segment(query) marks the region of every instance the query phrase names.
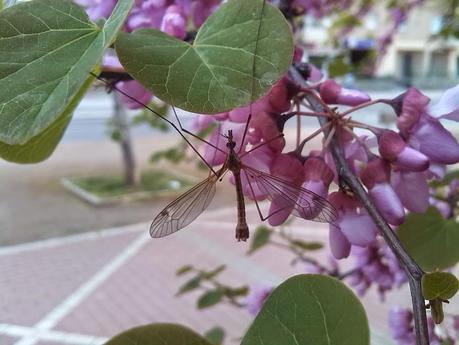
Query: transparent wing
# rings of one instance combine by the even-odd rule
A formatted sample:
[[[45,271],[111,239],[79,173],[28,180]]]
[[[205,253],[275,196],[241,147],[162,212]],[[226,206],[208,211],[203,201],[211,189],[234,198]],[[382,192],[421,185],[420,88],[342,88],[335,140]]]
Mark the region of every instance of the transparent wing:
[[[208,206],[214,197],[216,188],[215,185],[218,180],[217,176],[213,174],[183,194],[168,205],[156,216],[151,225],[150,230],[151,237],[156,238],[167,236],[185,227],[195,220]]]
[[[285,210],[289,210],[294,215],[306,219],[320,222],[333,223],[337,220],[338,214],[334,206],[324,198],[307,189],[295,185],[280,178],[244,165],[242,167],[251,183],[255,183],[261,192],[271,201],[276,203],[276,213]],[[268,218],[274,214],[269,214]]]

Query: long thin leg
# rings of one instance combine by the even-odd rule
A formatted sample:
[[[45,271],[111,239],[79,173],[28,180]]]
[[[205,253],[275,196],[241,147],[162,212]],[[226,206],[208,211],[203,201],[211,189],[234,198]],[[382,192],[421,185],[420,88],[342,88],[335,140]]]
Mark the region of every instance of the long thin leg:
[[[226,152],[215,145],[214,145],[208,141],[203,138],[202,138],[183,127],[181,122],[175,109],[175,107],[172,107],[174,114],[175,117],[179,125],[180,129],[184,132],[201,141],[221,152],[223,153],[227,153]]]
[[[218,176],[216,172],[213,168],[204,158],[198,151],[184,135],[178,127],[172,122],[165,117],[160,114],[150,107],[142,102],[136,99],[130,95],[111,84],[94,73],[90,71],[90,74],[107,85],[112,89],[118,92],[138,104],[141,105],[166,122],[176,130],[176,131],[200,158],[204,163],[212,172],[216,176]]]
[[[250,108],[250,113],[248,117],[244,131],[244,132],[240,146],[239,150],[238,151],[238,155],[241,152],[243,147],[244,147],[244,143],[249,127],[252,115],[251,112],[251,105]]]
[[[248,151],[241,155],[240,154],[240,158],[241,158],[255,150],[261,147],[270,143],[271,142],[281,138],[284,137],[284,134],[282,133],[277,136],[270,139],[265,142],[262,143],[252,148]]]

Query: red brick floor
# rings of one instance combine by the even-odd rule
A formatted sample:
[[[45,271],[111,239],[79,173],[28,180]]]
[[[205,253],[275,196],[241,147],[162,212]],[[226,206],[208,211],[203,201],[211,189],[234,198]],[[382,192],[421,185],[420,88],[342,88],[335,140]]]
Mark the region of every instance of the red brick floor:
[[[270,247],[251,256],[246,256],[247,244],[234,242],[234,210],[220,209],[204,215],[185,230],[164,239],[153,240],[148,237],[148,224],[141,224],[98,232],[10,247],[0,248],[0,345],[51,345],[62,344],[85,345],[101,344],[106,339],[128,328],[154,322],[174,322],[188,326],[202,333],[215,326],[223,326],[228,332],[228,339],[238,339],[250,324],[251,316],[244,310],[222,305],[202,311],[197,311],[195,306],[198,294],[192,293],[179,297],[174,296],[178,288],[188,277],[175,277],[176,269],[190,262],[203,269],[225,264],[229,267],[222,276],[226,282],[240,285],[261,282],[276,284],[292,274],[302,273],[303,267],[291,265],[290,254],[274,247]],[[391,344],[380,337],[387,337],[386,321],[389,304],[381,304],[375,293],[371,292],[363,300],[367,310],[375,337],[373,344]],[[285,230],[304,235],[306,240],[327,242],[326,226],[314,223],[295,221]],[[408,292],[404,290],[389,297],[393,303],[409,304]],[[254,208],[249,206],[249,219],[256,223]],[[325,259],[327,250],[316,253],[318,259]],[[236,340],[225,344],[238,344]]]

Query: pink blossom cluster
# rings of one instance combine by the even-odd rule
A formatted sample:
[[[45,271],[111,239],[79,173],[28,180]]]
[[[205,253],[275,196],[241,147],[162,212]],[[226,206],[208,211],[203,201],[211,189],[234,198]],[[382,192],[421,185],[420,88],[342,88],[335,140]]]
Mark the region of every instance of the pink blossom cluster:
[[[428,180],[443,178],[447,166],[459,162],[459,144],[452,134],[441,124],[440,119],[459,120],[459,86],[446,91],[437,104],[430,107],[429,98],[413,87],[394,99],[370,100],[367,94],[354,90],[347,90],[331,79],[315,85],[319,92],[318,100],[324,104],[326,111],[320,116],[327,116],[333,125],[333,131],[340,143],[349,165],[367,189],[372,201],[389,224],[395,227],[402,224],[408,211],[422,213],[432,204],[438,207],[439,201],[431,197]],[[332,181],[338,182],[336,171],[325,137],[322,151],[313,151],[304,157],[302,144],[293,152],[284,152],[286,140],[280,136],[287,121],[293,117],[292,99],[304,96],[304,91],[295,86],[287,77],[280,81],[261,99],[251,106],[236,109],[214,116],[200,116],[194,126],[199,129],[205,128],[211,122],[218,124],[210,137],[210,143],[219,149],[206,145],[204,156],[211,165],[221,165],[225,158],[225,139],[220,135],[232,129],[241,154],[243,163],[264,172],[268,172],[295,185],[308,189],[330,201],[338,212],[338,219],[330,225],[330,246],[333,254],[338,260],[349,256],[352,246],[368,247],[375,245],[377,229],[359,200],[353,195],[341,190],[328,193]],[[397,118],[397,130],[381,128],[354,121],[347,116],[353,111],[377,103],[391,105]],[[272,226],[280,225],[286,220],[292,209],[277,212],[276,203],[272,200],[269,213],[276,213],[267,220]],[[247,197],[260,200],[266,197],[253,181],[249,181],[243,176],[243,189]],[[340,112],[326,104],[338,104],[352,107]],[[370,135],[358,136],[353,129],[358,128],[369,130]],[[242,144],[246,122],[251,112],[250,128]],[[312,111],[305,113],[300,111],[295,114],[315,115]]]
[[[397,343],[397,345],[416,345],[416,337],[414,331],[414,325],[413,314],[410,309],[396,306],[390,310],[388,320],[390,333],[392,337]],[[453,340],[459,336],[459,316],[451,316],[450,325],[449,325],[453,334],[448,334],[444,327],[442,331],[437,333],[443,333],[438,335],[435,331],[435,325],[431,317],[428,318],[429,341],[431,345],[440,345],[444,344],[453,345],[457,343]]]

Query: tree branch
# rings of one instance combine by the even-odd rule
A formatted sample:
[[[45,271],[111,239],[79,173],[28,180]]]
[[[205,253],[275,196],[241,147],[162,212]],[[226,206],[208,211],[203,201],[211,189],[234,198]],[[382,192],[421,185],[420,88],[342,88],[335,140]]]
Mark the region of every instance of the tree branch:
[[[369,197],[365,189],[349,167],[345,159],[338,141],[334,136],[330,143],[330,149],[333,156],[339,177],[353,192],[358,197],[378,228],[381,235],[389,246],[407,275],[409,283],[413,308],[417,345],[429,345],[429,341],[426,314],[425,301],[422,295],[421,286],[421,279],[424,273],[417,263],[407,252],[396,235],[377,209]],[[307,84],[297,69],[292,66],[289,71],[290,76],[295,83],[302,87],[307,87]],[[306,98],[310,104],[313,110],[321,113],[325,112],[324,106],[314,97],[306,95]],[[322,126],[329,120],[320,116],[319,120]],[[325,136],[329,133],[330,129],[325,129]]]

